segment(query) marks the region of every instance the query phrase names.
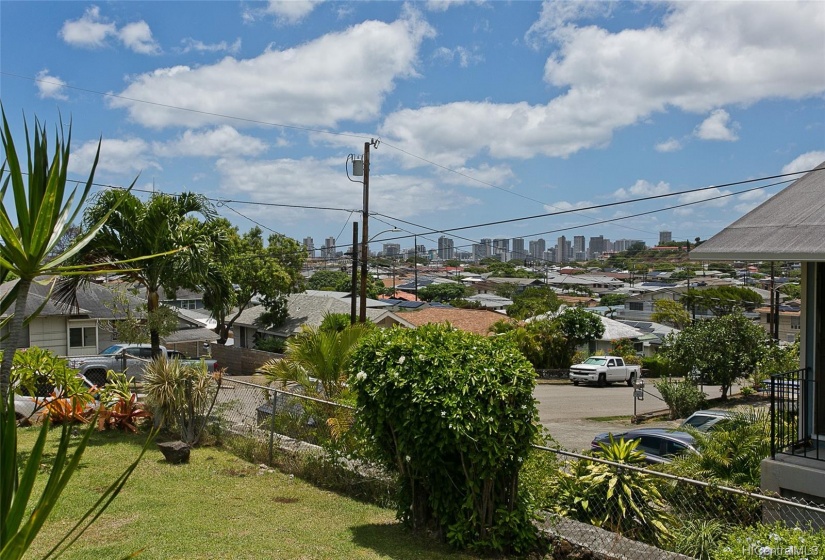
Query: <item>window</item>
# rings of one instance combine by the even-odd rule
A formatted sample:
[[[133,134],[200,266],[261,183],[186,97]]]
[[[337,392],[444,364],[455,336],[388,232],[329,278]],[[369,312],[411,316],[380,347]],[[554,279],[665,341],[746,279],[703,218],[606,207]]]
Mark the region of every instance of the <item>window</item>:
[[[69,344],[71,348],[94,347],[97,345],[96,338],[96,327],[71,327],[69,330]]]
[[[800,318],[798,317],[792,317],[791,319],[791,323],[790,328],[794,330],[799,330],[800,328]]]
[[[629,310],[634,311],[642,311],[644,310],[644,306],[643,302],[628,302],[629,308]]]

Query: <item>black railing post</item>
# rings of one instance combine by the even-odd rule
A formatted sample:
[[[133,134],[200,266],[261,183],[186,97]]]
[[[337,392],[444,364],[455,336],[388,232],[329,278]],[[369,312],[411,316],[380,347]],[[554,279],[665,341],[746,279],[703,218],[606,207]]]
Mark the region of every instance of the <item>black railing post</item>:
[[[771,458],[775,460],[776,450],[776,421],[775,398],[775,377],[773,374],[770,378],[770,404],[771,426]]]

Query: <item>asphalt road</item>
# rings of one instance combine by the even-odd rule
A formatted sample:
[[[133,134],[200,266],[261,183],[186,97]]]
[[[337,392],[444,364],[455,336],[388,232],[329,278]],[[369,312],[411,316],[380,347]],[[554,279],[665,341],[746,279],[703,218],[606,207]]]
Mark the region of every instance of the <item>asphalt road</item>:
[[[634,389],[623,383],[615,383],[602,388],[589,385],[575,386],[568,382],[555,382],[538,384],[534,392],[537,404],[541,424],[547,429],[552,437],[565,449],[573,451],[588,449],[594,436],[603,432],[612,432],[617,433],[635,427],[630,420],[634,413],[640,414],[663,410],[667,407],[653,384],[653,380],[646,380],[644,400],[634,400]],[[676,427],[679,421],[658,420],[645,423],[645,427]],[[720,396],[720,388],[716,386],[704,386],[704,391],[709,399]],[[738,386],[733,389],[738,392]]]

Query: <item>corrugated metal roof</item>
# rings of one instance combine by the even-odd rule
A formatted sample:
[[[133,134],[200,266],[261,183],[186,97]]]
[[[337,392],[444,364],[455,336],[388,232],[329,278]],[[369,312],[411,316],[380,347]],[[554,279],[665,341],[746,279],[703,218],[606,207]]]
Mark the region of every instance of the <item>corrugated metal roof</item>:
[[[805,175],[692,251],[690,255],[692,260],[777,260],[800,261],[825,261],[825,161]]]

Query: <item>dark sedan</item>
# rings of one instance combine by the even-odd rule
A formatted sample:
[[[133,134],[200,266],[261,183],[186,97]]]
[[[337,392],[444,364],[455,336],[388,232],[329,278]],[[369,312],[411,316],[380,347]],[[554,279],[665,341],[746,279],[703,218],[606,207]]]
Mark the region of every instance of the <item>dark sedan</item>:
[[[636,449],[644,454],[646,462],[655,464],[671,462],[672,458],[678,455],[686,453],[698,453],[694,439],[689,433],[663,428],[637,428],[626,432],[613,434],[614,440],[640,440]],[[591,450],[600,451],[600,443],[609,444],[609,433],[603,433],[596,436],[591,443]]]

